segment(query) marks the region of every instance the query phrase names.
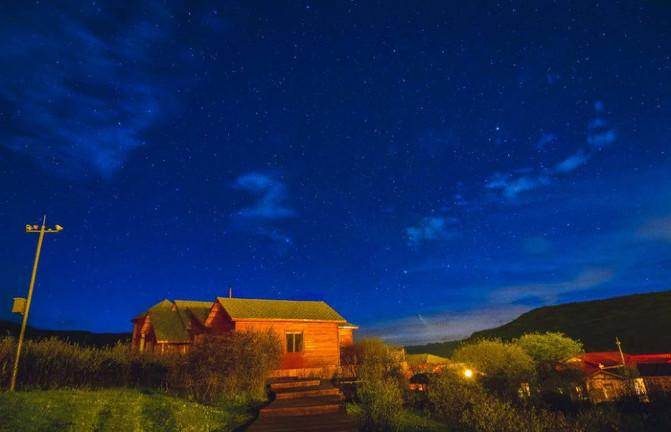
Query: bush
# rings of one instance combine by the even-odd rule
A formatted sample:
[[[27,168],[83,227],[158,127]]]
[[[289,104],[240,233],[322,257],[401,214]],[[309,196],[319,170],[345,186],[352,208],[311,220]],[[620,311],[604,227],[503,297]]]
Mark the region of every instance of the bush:
[[[400,417],[403,411],[403,399],[401,390],[396,380],[389,377],[377,377],[369,376],[359,384],[358,397],[364,411],[364,427],[368,430],[380,430],[385,431],[394,430],[398,430],[399,426]]]
[[[169,384],[167,380],[168,372],[175,364],[175,356],[161,356],[148,353],[133,352],[127,345],[120,345],[110,348],[102,348],[84,347],[53,338],[36,341],[28,340],[24,342],[17,382],[17,387],[21,389],[53,389],[65,387],[74,388],[129,387],[146,387],[166,389]],[[15,355],[16,345],[15,339],[6,337],[0,340],[0,384],[4,387],[9,385]]]
[[[131,350],[128,345],[119,345],[109,348],[84,347],[54,338],[37,341],[25,341],[16,385],[20,389],[41,389],[76,388],[89,389],[111,387],[129,387],[154,389],[182,394],[202,402],[211,402],[224,397],[263,398],[265,381],[270,371],[278,366],[282,353],[282,348],[275,334],[268,332],[254,333],[236,332],[226,336],[204,339],[202,343],[196,344],[187,355],[143,353]],[[14,338],[2,338],[0,342],[0,385],[5,389],[9,384],[15,355],[16,345]]]
[[[463,363],[476,370],[478,378],[488,390],[500,396],[509,397],[516,397],[521,384],[533,382],[535,374],[535,365],[533,360],[520,346],[505,343],[497,339],[479,341],[460,346],[455,352],[452,359],[457,362]]]
[[[466,380],[452,370],[447,369],[439,374],[432,376],[427,387],[427,395],[431,410],[435,415],[454,424],[461,423],[463,412],[484,397],[484,390],[476,381]]]
[[[371,375],[376,376],[388,376],[393,377],[400,381],[404,379],[402,367],[403,354],[402,350],[388,345],[379,339],[374,338],[370,338],[359,341],[349,348],[344,357],[344,363],[351,364],[355,366],[357,376],[360,377]]]
[[[206,337],[192,348],[188,355],[181,358],[175,382],[180,383],[184,392],[190,397],[200,402],[211,402],[221,398],[242,397],[253,399],[261,399],[265,397],[265,382],[271,371],[279,366],[282,355],[282,348],[276,334],[270,331],[264,332],[233,332],[227,335]]]
[[[448,369],[439,374],[434,376],[427,387],[427,391],[432,413],[459,430],[478,432],[514,432],[518,431],[557,432],[581,431],[583,429],[575,428],[563,414],[519,405],[507,400],[503,400],[489,394],[483,386],[476,381],[465,379],[454,371]]]
[[[380,340],[374,339],[368,339],[357,343],[352,349],[350,361],[356,365],[357,375],[360,382],[357,389],[357,395],[363,411],[363,418],[364,428],[368,430],[398,430],[403,409],[403,389],[408,387],[401,367],[402,351],[389,346]]]
[[[536,373],[537,384],[546,399],[555,401],[559,401],[557,394],[570,394],[574,391],[575,387],[584,381],[584,373],[578,368],[565,367],[560,370],[556,368],[560,362],[583,352],[583,347],[582,343],[557,332],[548,332],[544,333],[533,333],[525,334],[512,342],[520,347],[534,360]]]

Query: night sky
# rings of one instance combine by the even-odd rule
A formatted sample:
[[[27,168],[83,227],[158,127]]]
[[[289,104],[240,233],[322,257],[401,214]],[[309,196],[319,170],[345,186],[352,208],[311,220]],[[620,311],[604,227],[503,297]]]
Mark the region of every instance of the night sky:
[[[66,230],[45,239],[30,323],[42,328],[130,331],[130,318],[164,298],[210,300],[232,288],[236,297],[324,300],[367,333],[398,343],[454,339],[509,320],[530,308],[550,304],[671,288],[671,5],[663,1],[600,2],[367,2],[123,2],[114,0],[52,6],[50,2],[4,1],[0,3],[0,223],[0,318],[9,318],[11,297],[26,294],[37,237],[23,230],[46,213],[48,225],[61,224]]]

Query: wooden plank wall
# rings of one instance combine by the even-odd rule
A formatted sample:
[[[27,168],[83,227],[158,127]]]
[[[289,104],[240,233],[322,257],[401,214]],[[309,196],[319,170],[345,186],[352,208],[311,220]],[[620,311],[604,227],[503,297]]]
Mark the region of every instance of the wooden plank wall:
[[[343,347],[348,347],[353,345],[353,329],[349,328],[339,328],[339,336],[340,346]]]
[[[270,329],[278,334],[283,346],[284,356],[281,367],[283,369],[320,368],[340,365],[340,348],[338,326],[335,322],[283,321],[239,320],[235,322],[235,331],[262,331]],[[303,352],[297,353],[287,353],[285,332],[303,332]]]

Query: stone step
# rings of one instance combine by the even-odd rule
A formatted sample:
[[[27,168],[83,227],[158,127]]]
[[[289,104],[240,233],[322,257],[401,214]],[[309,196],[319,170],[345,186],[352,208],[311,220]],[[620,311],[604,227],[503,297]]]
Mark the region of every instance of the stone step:
[[[331,396],[340,396],[341,392],[339,388],[331,386],[321,386],[315,387],[296,388],[279,390],[275,392],[275,399],[292,399],[308,397]]]
[[[272,382],[270,385],[270,389],[273,390],[297,388],[308,387],[316,387],[321,384],[321,380],[317,379],[306,379],[302,380],[288,380]]]
[[[259,413],[260,417],[283,416],[296,416],[313,415],[339,412],[344,409],[341,396],[331,396],[324,396],[289,399],[276,399],[267,406],[261,409]]]

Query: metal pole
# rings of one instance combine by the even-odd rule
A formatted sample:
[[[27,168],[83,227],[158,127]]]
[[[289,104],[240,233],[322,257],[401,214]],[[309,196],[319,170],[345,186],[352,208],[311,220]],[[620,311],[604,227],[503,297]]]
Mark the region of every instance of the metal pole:
[[[31,304],[36,274],[46,227],[46,216],[44,216],[38,240],[36,253],[31,277],[28,295],[18,342],[15,360],[12,373],[10,388],[10,392],[14,392],[15,390],[21,351],[27,324],[29,312]]]

